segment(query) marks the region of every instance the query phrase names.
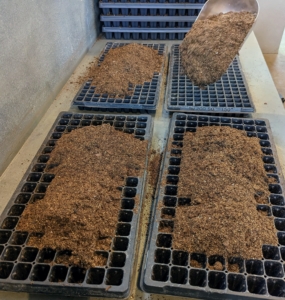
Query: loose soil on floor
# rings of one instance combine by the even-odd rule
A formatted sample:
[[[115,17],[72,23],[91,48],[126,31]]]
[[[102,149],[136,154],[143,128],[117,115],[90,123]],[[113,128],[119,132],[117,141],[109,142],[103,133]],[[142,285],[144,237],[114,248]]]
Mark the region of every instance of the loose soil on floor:
[[[180,46],[181,60],[184,71],[188,78],[196,85],[202,88],[219,80],[226,71],[232,61],[237,54],[242,44],[253,24],[255,19],[255,15],[248,12],[229,12],[229,13],[212,16],[204,20],[200,20],[196,21],[190,31],[188,32]]]
[[[142,141],[128,134],[115,130],[112,126],[106,124],[99,126],[90,126],[81,128],[64,135],[59,139],[55,148],[52,152],[45,171],[56,175],[49,186],[43,199],[28,205],[24,211],[16,230],[38,233],[42,233],[42,237],[33,237],[29,239],[28,244],[38,248],[50,248],[58,250],[68,250],[72,253],[59,258],[62,263],[86,267],[92,267],[104,264],[105,258],[95,252],[97,250],[109,250],[111,241],[115,234],[121,203],[122,188],[127,176],[141,176],[144,171],[147,147],[147,141]]]
[[[273,245],[278,245],[273,219],[259,212],[256,207],[258,203],[268,203],[268,197],[270,193],[268,189],[268,178],[265,172],[262,159],[263,155],[258,138],[248,138],[245,132],[227,127],[201,127],[195,133],[187,132],[184,137],[178,185],[178,197],[191,199],[191,205],[177,206],[175,217],[173,239],[173,248],[194,253],[203,253],[207,255],[220,255],[226,257],[236,257],[262,259],[262,245],[266,244]]]
[[[90,66],[90,70],[88,73],[89,78],[93,79],[93,83],[96,87],[96,93],[104,94],[105,93],[117,96],[132,95],[133,91],[132,87],[136,85],[141,85],[145,82],[150,82],[155,72],[160,72],[161,70],[163,60],[163,56],[158,54],[158,51],[146,46],[132,43],[124,46],[109,50],[100,66],[94,64]]]

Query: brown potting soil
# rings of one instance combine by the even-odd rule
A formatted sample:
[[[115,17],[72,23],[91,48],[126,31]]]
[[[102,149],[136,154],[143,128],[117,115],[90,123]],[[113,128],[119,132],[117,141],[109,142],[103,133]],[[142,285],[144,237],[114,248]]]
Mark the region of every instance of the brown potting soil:
[[[218,261],[217,261],[212,265],[208,264],[208,269],[213,270],[217,270],[222,271],[224,268],[222,263]]]
[[[202,88],[219,80],[226,71],[232,61],[237,54],[242,44],[253,24],[255,19],[255,15],[248,12],[230,12],[225,14],[222,13],[208,18],[204,20],[199,20],[194,23],[190,31],[188,32],[180,46],[181,58],[182,65],[185,73],[194,84]]]
[[[240,269],[238,264],[228,264],[227,269],[230,273],[231,272],[239,273]]]
[[[84,267],[92,267],[104,264],[104,257],[98,254],[95,250],[109,250],[111,241],[115,234],[121,202],[122,187],[127,176],[141,176],[145,166],[147,142],[135,138],[131,135],[116,130],[111,126],[106,124],[99,126],[90,126],[81,128],[64,135],[59,139],[55,148],[51,154],[46,171],[56,175],[49,186],[43,199],[28,205],[24,211],[16,230],[38,233],[42,233],[42,236],[34,237],[28,240],[28,245],[41,249],[46,247],[58,250],[68,250],[72,253],[59,258],[63,262]]]
[[[105,93],[112,94],[115,96],[121,96],[133,94],[133,89],[130,89],[130,85],[133,87],[138,84],[142,84],[151,80],[155,72],[160,72],[162,66],[163,56],[158,54],[158,51],[146,46],[133,43],[124,46],[109,50],[100,66],[92,66],[92,74],[88,73],[96,86],[96,93]]]
[[[246,137],[246,133],[229,127],[201,127],[194,133],[187,132],[184,137],[178,185],[178,197],[191,199],[191,205],[177,206],[174,225],[173,242],[173,248],[195,253],[204,253],[208,255],[221,255],[225,257],[231,257],[254,258],[258,259],[262,258],[262,244],[278,245],[273,219],[259,212],[256,207],[258,203],[268,203],[268,197],[270,193],[268,189],[268,178],[265,172],[262,159],[263,155],[259,143],[259,139]]]
[[[190,266],[194,268],[201,268],[202,267],[201,262],[200,264],[197,260],[191,259],[190,262]]]
[[[149,184],[154,188],[155,188],[158,180],[160,168],[161,161],[162,157],[162,153],[158,152],[159,151],[152,150],[151,153],[150,161],[148,170],[149,174]]]

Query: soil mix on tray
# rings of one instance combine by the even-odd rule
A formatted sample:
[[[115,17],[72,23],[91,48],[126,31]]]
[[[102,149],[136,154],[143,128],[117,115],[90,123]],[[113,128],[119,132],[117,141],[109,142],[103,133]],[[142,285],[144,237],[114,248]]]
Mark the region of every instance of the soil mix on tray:
[[[188,78],[196,85],[202,88],[219,80],[226,71],[234,58],[237,54],[242,44],[253,24],[255,19],[255,15],[248,12],[230,12],[225,14],[222,13],[208,18],[204,20],[199,20],[194,23],[190,31],[188,32],[180,46],[181,60],[184,71]]]
[[[112,94],[118,96],[131,95],[133,92],[133,88],[135,85],[142,84],[145,82],[150,82],[155,72],[160,72],[162,66],[163,56],[158,54],[158,51],[151,48],[150,47],[137,44],[129,44],[124,46],[109,50],[100,66],[93,67],[94,72],[91,77],[96,87],[96,93],[105,94],[103,93]]]
[[[258,138],[253,137],[249,138],[245,132],[227,127],[201,127],[195,133],[187,132],[184,137],[178,185],[178,198],[185,198],[191,201],[183,201],[189,205],[180,205],[176,209],[173,238],[173,248],[196,253],[203,253],[207,255],[220,255],[226,257],[236,257],[262,259],[262,245],[266,244],[273,245],[278,245],[273,219],[257,210],[257,204],[262,203],[268,203],[269,192],[268,187],[269,180],[265,172],[262,158],[263,156]]]
[[[103,264],[105,260],[102,256],[97,254],[94,250],[109,250],[111,241],[115,234],[116,226],[118,222],[118,216],[121,206],[121,196],[126,177],[131,176],[141,176],[144,171],[147,147],[147,141],[142,141],[129,134],[118,131],[110,125],[104,124],[100,126],[90,126],[81,128],[64,135],[59,139],[55,148],[52,152],[45,172],[55,174],[55,177],[49,186],[43,199],[28,205],[24,211],[16,230],[42,234],[29,238],[28,245],[40,248],[50,248],[58,250],[70,250],[58,261],[84,267],[92,267]]]

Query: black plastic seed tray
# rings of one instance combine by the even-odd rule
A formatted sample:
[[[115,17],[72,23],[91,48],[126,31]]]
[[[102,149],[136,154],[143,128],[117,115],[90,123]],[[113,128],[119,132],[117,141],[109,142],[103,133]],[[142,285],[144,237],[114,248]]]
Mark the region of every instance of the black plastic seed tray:
[[[179,113],[175,113],[172,118],[167,148],[164,158],[162,170],[160,176],[160,185],[158,191],[158,197],[154,205],[151,228],[147,250],[141,276],[141,288],[148,293],[156,293],[205,299],[278,299],[285,296],[285,276],[284,272],[285,250],[285,208],[284,191],[285,187],[272,135],[268,121],[263,119],[253,119],[190,115]],[[200,126],[228,126],[246,131],[248,137],[257,136],[260,140],[260,146],[264,154],[264,167],[269,177],[274,177],[278,183],[268,185],[271,194],[266,205],[257,205],[257,209],[265,211],[274,218],[279,244],[279,246],[263,245],[263,260],[245,260],[238,258],[229,258],[227,263],[224,257],[218,256],[207,257],[203,254],[183,252],[172,248],[172,234],[162,232],[161,228],[167,226],[173,228],[173,218],[177,206],[185,204],[185,199],[177,198],[177,184],[179,180],[181,153],[183,149],[183,136],[186,131],[194,132]],[[213,265],[217,260],[224,265],[224,271],[214,271],[207,268],[208,264]],[[239,264],[239,271],[235,273],[227,269],[227,264]],[[200,269],[191,265],[191,258],[201,263]]]
[[[42,146],[32,162],[29,168],[3,212],[0,218],[0,290],[18,291],[33,293],[43,293],[84,296],[119,297],[125,297],[129,294],[135,252],[136,238],[140,209],[143,193],[145,174],[140,177],[127,177],[125,184],[122,188],[121,209],[118,216],[118,223],[115,236],[109,251],[94,250],[107,258],[106,266],[91,268],[87,270],[73,266],[66,266],[56,263],[57,256],[65,253],[48,249],[39,250],[27,245],[27,241],[32,234],[18,231],[16,227],[21,215],[29,203],[43,198],[48,186],[55,176],[46,172],[45,168],[51,153],[58,140],[64,133],[80,127],[92,125],[110,124],[118,130],[132,134],[137,138],[150,141],[152,132],[152,120],[150,115],[139,115],[133,116],[97,114],[83,114],[63,112],[58,117]],[[135,203],[134,197],[140,200]]]
[[[188,3],[180,1],[179,3],[175,3],[175,0],[173,3],[169,2],[168,3],[163,0],[159,2],[153,1],[147,2],[135,2],[100,2],[99,6],[102,10],[104,15],[122,15],[143,16],[148,16],[146,15],[155,16],[173,16],[177,15],[182,16],[188,15],[189,16],[197,15],[200,11],[204,4],[196,3]]]
[[[129,86],[130,91],[134,91],[132,95],[126,95],[120,98],[110,94],[100,94],[96,92],[96,81],[95,86],[91,84],[92,80],[85,82],[73,100],[73,104],[77,106],[80,109],[86,109],[98,111],[115,112],[152,113],[156,111],[156,109],[159,97],[161,84],[161,78],[163,73],[164,63],[164,58],[163,61],[160,72],[155,72],[151,81],[150,82],[146,82],[142,85]],[[102,62],[110,49],[114,49],[129,44],[127,43],[116,43],[108,42],[102,54],[99,59],[98,66]],[[165,44],[141,44],[151,48],[157,50],[159,55],[162,55],[165,59],[166,52],[166,48]]]
[[[245,113],[250,113],[256,111],[247,90],[247,86],[240,64],[238,57],[235,58],[224,75],[215,84],[208,85],[206,89],[202,90],[198,87],[193,85],[184,73],[181,63],[179,45],[172,45],[169,67],[169,72],[166,96],[166,109],[170,111],[197,112],[207,112],[228,114]]]
[[[190,29],[186,27],[182,28],[137,28],[128,27],[130,28],[116,27],[103,27],[102,30],[105,33],[106,39],[128,39],[126,40],[132,39],[136,40],[140,39],[145,40],[149,39],[154,40],[183,40],[186,34]]]

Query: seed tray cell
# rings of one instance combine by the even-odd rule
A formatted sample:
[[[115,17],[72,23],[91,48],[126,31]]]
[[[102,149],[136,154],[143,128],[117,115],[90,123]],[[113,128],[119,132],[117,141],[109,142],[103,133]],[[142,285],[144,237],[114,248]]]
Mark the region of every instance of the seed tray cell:
[[[40,250],[27,244],[30,237],[40,235],[37,233],[19,232],[16,227],[26,206],[30,203],[43,199],[47,187],[55,176],[45,171],[46,165],[57,141],[63,134],[77,128],[92,125],[96,126],[107,123],[113,126],[118,130],[131,134],[136,138],[146,140],[150,143],[152,132],[152,118],[148,115],[122,115],[90,114],[61,112],[48,135],[0,217],[0,290],[18,291],[32,293],[44,293],[68,295],[111,297],[123,298],[127,296],[130,290],[131,278],[133,267],[139,216],[142,199],[146,172],[140,177],[127,177],[122,189],[121,202],[121,209],[118,215],[116,234],[113,239],[109,251],[97,249],[93,250],[107,259],[105,265],[86,270],[75,266],[67,266],[57,263],[57,258],[62,255],[70,255],[70,251],[58,251],[48,248]]]
[[[224,75],[216,83],[208,85],[206,89],[202,90],[198,87],[193,85],[184,73],[181,63],[179,45],[172,45],[169,67],[169,72],[167,88],[166,103],[166,109],[170,111],[199,112],[228,113],[234,114],[237,113],[250,113],[255,111],[254,107],[247,90],[247,85],[241,69],[240,63],[238,57],[235,58]]]
[[[140,285],[144,292],[207,299],[278,299],[285,296],[285,275],[284,271],[285,249],[285,211],[284,194],[285,186],[268,120],[260,119],[222,117],[199,115],[189,115],[181,113],[175,113],[172,117],[169,136],[159,181],[158,196],[154,205],[148,243],[142,270]],[[207,256],[202,253],[189,253],[172,248],[172,233],[174,225],[173,217],[175,216],[176,207],[180,205],[190,205],[190,199],[177,198],[177,186],[179,175],[182,149],[176,145],[183,147],[183,137],[185,132],[195,132],[199,126],[228,126],[245,131],[249,137],[258,137],[260,141],[260,146],[264,154],[263,160],[267,176],[275,178],[277,182],[268,186],[271,193],[267,204],[258,204],[256,209],[267,212],[268,216],[273,216],[279,242],[279,246],[269,245],[262,245],[263,256],[261,260],[250,259],[246,260],[236,257],[225,258],[217,255]],[[214,265],[218,260],[223,266],[223,271],[217,271],[206,268],[209,265]],[[239,266],[238,271],[234,273],[230,267],[234,264]]]
[[[129,90],[134,92],[132,95],[126,95],[120,98],[110,94],[102,94],[96,93],[96,83],[92,86],[92,80],[85,82],[73,100],[73,104],[82,110],[84,109],[97,111],[116,112],[128,112],[152,113],[156,111],[156,109],[159,97],[161,82],[161,78],[163,73],[165,54],[166,56],[166,48],[165,44],[141,44],[151,48],[157,50],[159,55],[163,56],[163,61],[160,72],[155,72],[151,81],[149,82],[145,82],[141,85],[129,86]],[[109,50],[128,45],[128,43],[116,43],[108,42],[99,58],[98,66],[103,61]]]

